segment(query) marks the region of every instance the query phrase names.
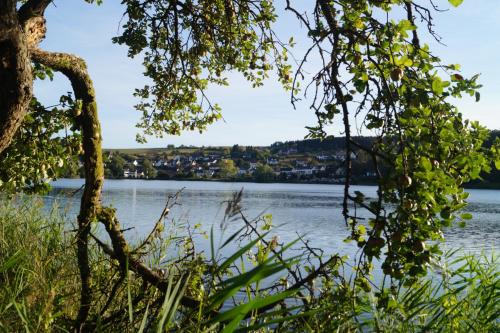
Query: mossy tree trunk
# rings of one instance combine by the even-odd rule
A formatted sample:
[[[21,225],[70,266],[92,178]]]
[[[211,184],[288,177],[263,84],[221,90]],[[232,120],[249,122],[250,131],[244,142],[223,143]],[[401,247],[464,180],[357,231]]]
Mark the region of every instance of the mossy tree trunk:
[[[101,194],[104,178],[104,172],[102,156],[100,124],[98,118],[96,99],[92,81],[87,70],[85,62],[79,57],[69,54],[48,52],[37,49],[32,51],[33,60],[62,73],[70,80],[77,102],[77,107],[82,109],[77,111],[77,122],[81,126],[84,156],[85,181],[84,192],[81,201],[80,211],[78,216],[77,253],[81,282],[81,304],[77,319],[78,328],[81,332],[88,317],[92,301],[91,273],[88,255],[88,241],[92,222],[97,221],[101,210]]]
[[[91,269],[88,254],[88,245],[92,222],[102,222],[112,242],[112,249],[100,243],[107,254],[118,261],[123,272],[128,268],[138,274],[145,281],[164,291],[168,288],[166,279],[158,274],[139,260],[133,257],[129,246],[122,231],[114,209],[102,206],[101,199],[101,194],[104,178],[101,132],[93,84],[83,59],[71,54],[49,52],[38,49],[34,49],[31,54],[33,60],[65,75],[70,81],[77,100],[76,105],[82,110],[77,110],[77,122],[81,126],[83,143],[85,176],[85,186],[78,217],[77,252],[81,283],[81,296],[79,313],[76,319],[76,329],[81,332],[90,330],[92,326],[88,321],[89,314],[92,306]],[[199,306],[199,302],[192,298],[185,296],[181,299],[181,304],[193,308]]]
[[[0,3],[0,153],[8,147],[26,114],[32,95],[32,84],[33,80],[27,42],[19,21],[16,9],[17,0],[2,0]]]

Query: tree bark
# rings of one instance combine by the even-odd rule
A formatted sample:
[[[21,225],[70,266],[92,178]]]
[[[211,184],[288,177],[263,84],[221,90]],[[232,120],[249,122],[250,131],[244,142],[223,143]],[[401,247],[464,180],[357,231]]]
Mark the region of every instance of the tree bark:
[[[106,252],[119,261],[122,270],[130,269],[137,273],[146,281],[165,291],[167,283],[165,279],[161,277],[139,260],[131,258],[129,246],[121,230],[120,224],[116,217],[114,209],[103,207],[101,203],[101,194],[104,178],[104,170],[103,166],[101,133],[93,85],[83,59],[70,54],[50,52],[36,49],[31,52],[33,60],[65,75],[70,81],[77,100],[77,105],[82,108],[77,120],[81,126],[84,152],[85,186],[78,218],[77,252],[81,283],[80,307],[76,322],[76,331],[83,332],[91,329],[87,321],[90,311],[92,301],[91,278],[90,264],[88,254],[88,243],[91,227],[91,223],[99,221],[103,223],[112,243],[112,248]],[[199,302],[185,295],[181,301],[183,305],[194,308],[199,306]]]
[[[21,6],[18,12],[18,17],[21,24],[22,25],[29,20],[34,17],[43,17],[45,10],[52,1],[53,0],[29,0]]]
[[[28,45],[17,16],[16,7],[17,0],[2,0],[0,3],[0,153],[2,153],[10,144],[17,130],[21,124],[27,112],[32,96],[32,79],[31,63],[28,50]]]
[[[77,254],[81,283],[80,307],[76,321],[77,331],[81,332],[86,331],[85,325],[89,314],[92,300],[91,273],[88,252],[88,241],[92,222],[97,221],[101,208],[101,193],[104,177],[101,142],[101,131],[98,116],[94,88],[85,64],[84,60],[76,56],[69,54],[48,52],[36,49],[31,52],[33,60],[62,73],[70,80],[77,102],[77,106],[82,109],[76,121],[81,125],[84,156],[85,186],[78,217]]]

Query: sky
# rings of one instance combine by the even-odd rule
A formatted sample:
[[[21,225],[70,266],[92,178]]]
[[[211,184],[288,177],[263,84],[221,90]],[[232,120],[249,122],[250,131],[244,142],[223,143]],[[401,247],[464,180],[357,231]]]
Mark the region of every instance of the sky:
[[[230,86],[211,88],[208,92],[212,100],[222,106],[224,120],[210,126],[204,133],[186,132],[179,136],[167,136],[161,139],[150,137],[147,144],[141,145],[134,140],[140,130],[135,127],[141,114],[132,107],[138,100],[132,96],[133,90],[145,84],[140,59],[128,59],[126,47],[112,44],[111,38],[119,34],[123,8],[119,1],[105,0],[102,6],[89,5],[83,1],[65,1],[57,0],[46,10],[47,36],[41,47],[47,50],[72,53],[85,59],[95,86],[103,135],[104,148],[163,147],[168,145],[225,146],[236,144],[257,146],[269,145],[274,142],[303,139],[308,132],[305,126],[315,125],[315,118],[306,100],[295,109],[291,106],[289,93],[284,91],[272,76],[263,87],[254,89],[238,74],[229,74]],[[465,76],[481,73],[480,82],[484,86],[481,90],[481,102],[476,104],[473,98],[460,99],[456,104],[465,117],[477,121],[491,129],[500,129],[500,0],[465,0],[461,6],[434,15],[437,30],[445,46],[428,40],[435,55],[440,56],[444,63],[459,63]],[[298,45],[292,52],[299,58],[308,42],[291,13],[283,11],[284,0],[275,0],[277,10],[281,17],[275,28],[284,41],[293,35]],[[46,105],[56,104],[60,95],[72,89],[62,75],[56,75],[54,82],[39,82],[35,84],[35,95]],[[443,8],[450,8],[446,0],[434,0]],[[340,134],[340,124],[331,128],[331,134]],[[303,6],[305,0],[295,0]]]

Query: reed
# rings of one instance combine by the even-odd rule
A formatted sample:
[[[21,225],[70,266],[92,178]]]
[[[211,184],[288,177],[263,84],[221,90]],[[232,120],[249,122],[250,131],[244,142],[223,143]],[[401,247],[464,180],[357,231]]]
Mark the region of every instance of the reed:
[[[297,282],[293,276],[304,269],[306,259],[303,255],[287,256],[293,244],[276,244],[268,231],[269,223],[257,227],[260,220],[246,221],[244,226],[218,243],[212,238],[212,253],[205,256],[196,252],[185,226],[171,221],[166,229],[159,220],[155,236],[138,243],[149,263],[165,276],[165,287],[162,291],[149,285],[129,270],[121,271],[117,262],[105,255],[97,242],[91,244],[92,280],[95,301],[92,307],[90,330],[101,332],[312,332],[356,332],[365,331],[388,332],[494,332],[499,330],[500,285],[498,260],[494,253],[489,255],[458,255],[447,257],[446,264],[437,266],[436,272],[418,280],[405,281],[397,288],[384,288],[380,286],[365,290],[354,283],[340,257],[325,263],[321,269]],[[74,235],[66,214],[56,206],[47,211],[40,199],[23,197],[0,202],[0,332],[70,332],[79,304],[79,276],[74,254]],[[224,247],[237,241],[241,245],[231,255],[221,256]],[[188,307],[182,302],[186,296],[197,301],[197,308]],[[230,214],[233,220],[237,214]]]

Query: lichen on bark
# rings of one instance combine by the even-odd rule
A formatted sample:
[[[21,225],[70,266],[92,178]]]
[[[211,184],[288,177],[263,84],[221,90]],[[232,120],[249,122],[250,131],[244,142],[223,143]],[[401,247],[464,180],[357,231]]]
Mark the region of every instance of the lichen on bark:
[[[78,264],[80,272],[81,286],[81,296],[80,307],[77,319],[78,330],[83,331],[90,311],[92,300],[91,277],[91,271],[88,253],[88,244],[92,221],[96,221],[101,208],[101,194],[104,178],[104,172],[102,156],[100,125],[98,118],[97,109],[93,84],[84,61],[76,56],[69,54],[43,51],[35,48],[32,52],[33,60],[62,73],[70,80],[77,100],[81,101],[81,114],[76,118],[81,127],[82,133],[83,156],[85,173],[85,185],[78,217],[77,250]]]
[[[26,114],[32,97],[32,84],[31,63],[28,51],[28,45],[26,41],[26,37],[22,30],[17,16],[15,0],[4,0],[0,2],[0,78],[1,82],[0,87],[0,153],[4,151],[9,145]]]

